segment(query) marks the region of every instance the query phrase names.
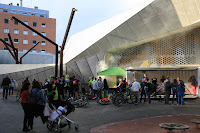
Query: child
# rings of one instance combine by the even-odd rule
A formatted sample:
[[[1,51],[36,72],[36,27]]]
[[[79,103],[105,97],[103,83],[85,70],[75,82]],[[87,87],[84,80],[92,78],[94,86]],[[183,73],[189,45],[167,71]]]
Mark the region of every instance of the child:
[[[49,117],[48,118],[49,121],[55,121],[58,116],[63,114],[67,113],[67,109],[65,107],[59,106],[57,110],[53,111]]]

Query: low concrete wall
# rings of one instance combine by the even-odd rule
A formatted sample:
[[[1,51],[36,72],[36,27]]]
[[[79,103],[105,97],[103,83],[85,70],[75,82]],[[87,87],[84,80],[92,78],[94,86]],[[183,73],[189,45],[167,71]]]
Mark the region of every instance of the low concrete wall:
[[[1,84],[3,79],[7,74],[9,78],[12,78],[16,80],[15,89],[19,90],[21,87],[22,82],[24,81],[26,77],[29,77],[29,82],[30,80],[31,84],[34,79],[41,81],[43,83],[44,83],[44,79],[49,77],[50,76],[55,74],[55,69],[54,65],[50,64],[51,65],[41,65],[33,64],[35,65],[30,64],[26,64],[16,65],[17,64],[11,65],[12,64],[8,65],[0,65],[0,84]]]
[[[37,53],[31,52],[29,53],[23,58],[22,63],[25,64],[51,64],[55,63],[55,56],[54,54],[46,53]],[[15,64],[15,60],[13,58],[7,50],[0,50],[0,64]],[[20,59],[21,55],[22,57],[25,52],[19,52],[19,57]]]

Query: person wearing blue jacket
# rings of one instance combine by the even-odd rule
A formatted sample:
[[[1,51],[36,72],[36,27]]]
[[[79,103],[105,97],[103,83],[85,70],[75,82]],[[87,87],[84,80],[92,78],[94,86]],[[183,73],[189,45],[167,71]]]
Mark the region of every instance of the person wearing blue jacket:
[[[31,93],[35,95],[36,99],[37,97],[36,103],[30,103],[29,101],[30,106],[31,110],[30,108],[31,112],[29,113],[31,113],[30,118],[31,116],[30,120],[31,126],[31,131],[34,131],[32,130],[33,128],[33,122],[34,116],[36,117],[40,116],[42,120],[43,124],[48,120],[48,117],[45,117],[43,113],[46,101],[46,97],[45,97],[43,92],[42,92],[40,83],[37,81],[36,80],[33,84],[32,88],[29,92],[30,95]]]
[[[183,81],[181,81],[180,84],[177,89],[178,95],[178,106],[181,100],[181,105],[185,104],[184,103],[185,90],[185,86]]]

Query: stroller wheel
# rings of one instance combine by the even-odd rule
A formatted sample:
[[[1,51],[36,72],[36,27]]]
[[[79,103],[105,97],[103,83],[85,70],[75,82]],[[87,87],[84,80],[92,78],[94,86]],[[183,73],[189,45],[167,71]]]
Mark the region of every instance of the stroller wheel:
[[[54,131],[58,133],[60,132],[60,127],[58,125],[56,126]]]
[[[68,121],[68,127],[71,128],[71,123],[72,122]]]
[[[47,124],[47,128],[50,130],[52,130],[53,126],[52,128],[52,124]]]
[[[79,127],[78,125],[75,125],[75,129],[76,131],[80,128]]]

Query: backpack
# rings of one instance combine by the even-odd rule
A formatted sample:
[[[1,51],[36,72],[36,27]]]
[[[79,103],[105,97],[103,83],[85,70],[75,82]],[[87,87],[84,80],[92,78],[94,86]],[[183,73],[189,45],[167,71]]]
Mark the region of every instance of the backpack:
[[[150,82],[148,90],[149,92],[152,91],[153,91],[154,87],[154,85],[155,84],[151,83]]]
[[[73,83],[73,85],[77,85],[77,80],[74,80]]]
[[[28,103],[31,104],[37,104],[37,103],[39,99],[36,94],[38,94],[36,93],[40,90],[38,90],[34,93],[32,93],[32,89],[30,93],[28,93],[28,98],[27,96],[28,100]]]

